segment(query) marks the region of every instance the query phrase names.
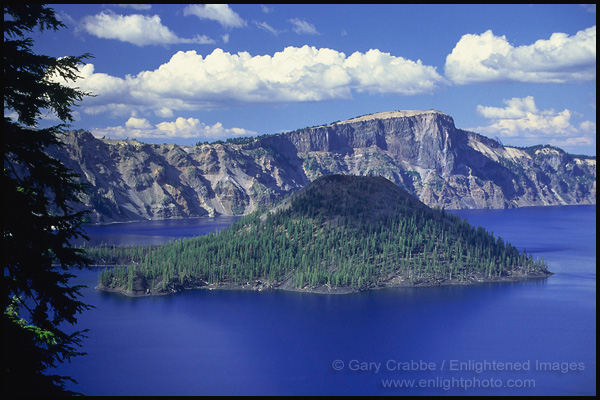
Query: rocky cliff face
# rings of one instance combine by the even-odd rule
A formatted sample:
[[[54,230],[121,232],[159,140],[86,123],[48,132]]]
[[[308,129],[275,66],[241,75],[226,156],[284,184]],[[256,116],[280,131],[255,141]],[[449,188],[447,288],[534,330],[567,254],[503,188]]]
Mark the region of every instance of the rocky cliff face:
[[[497,142],[477,134],[456,128],[450,116],[431,110],[427,111],[402,111],[374,114],[328,125],[258,138],[193,146],[143,144],[137,141],[101,140],[84,131],[73,131],[66,135],[63,147],[48,150],[52,155],[60,159],[90,184],[89,195],[83,200],[93,211],[91,217],[93,221],[102,222],[211,215],[239,215],[251,212],[260,204],[269,204],[325,174],[382,175],[407,190],[429,206],[449,209],[470,208],[505,208],[536,205],[596,204],[596,168],[595,157],[572,156],[557,148],[542,146],[521,149],[502,146]]]

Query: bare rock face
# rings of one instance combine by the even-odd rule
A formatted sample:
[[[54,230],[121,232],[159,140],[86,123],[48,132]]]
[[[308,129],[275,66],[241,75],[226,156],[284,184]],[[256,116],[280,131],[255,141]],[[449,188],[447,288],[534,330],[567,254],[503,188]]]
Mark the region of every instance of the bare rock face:
[[[570,155],[560,149],[547,146],[538,146],[522,149],[504,147],[498,142],[472,132],[457,129],[451,117],[437,111],[425,111],[404,111],[375,114],[293,133],[290,138],[296,141],[305,171],[311,180],[323,175],[342,173],[357,175],[381,175],[410,191],[429,206],[451,209],[470,208],[505,208],[537,205],[596,204],[596,158]]]
[[[596,157],[574,156],[551,146],[537,146],[526,148],[506,147],[484,136],[456,128],[451,117],[438,111],[398,111],[373,114],[327,125],[256,138],[192,146],[144,144],[134,140],[112,140],[98,139],[86,131],[72,131],[64,137],[64,146],[47,150],[51,155],[61,160],[91,186],[83,201],[92,212],[91,221],[106,222],[161,218],[180,218],[210,215],[240,215],[249,213],[262,204],[270,204],[321,176],[335,174],[383,176],[405,189],[429,206],[450,209],[473,208],[506,208],[540,205],[596,204]]]
[[[64,146],[47,150],[51,155],[63,161],[66,166],[81,176],[81,180],[91,186],[83,200],[86,208],[91,209],[90,219],[94,222],[107,222],[223,215],[241,215],[249,213],[261,204],[269,204],[281,198],[288,192],[301,187],[309,182],[303,173],[299,161],[294,164],[287,160],[276,160],[280,155],[274,153],[272,149],[259,146],[242,146],[230,144],[216,144],[197,146],[157,145],[146,144],[133,140],[112,140],[96,139],[91,133],[82,130],[69,132],[64,139]]]

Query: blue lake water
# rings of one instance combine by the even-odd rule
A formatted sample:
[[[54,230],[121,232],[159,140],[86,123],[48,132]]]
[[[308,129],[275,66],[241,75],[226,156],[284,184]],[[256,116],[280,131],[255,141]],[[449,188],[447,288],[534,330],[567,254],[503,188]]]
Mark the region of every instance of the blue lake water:
[[[153,220],[125,223],[120,223],[89,225],[84,229],[90,238],[85,244],[94,246],[103,244],[110,245],[119,245],[123,244],[136,245],[146,245],[159,244],[179,238],[199,236],[217,232],[222,229],[228,227],[240,217],[222,217],[161,220]],[[84,244],[83,239],[73,244]]]
[[[83,350],[89,353],[59,367],[56,372],[72,376],[79,382],[69,388],[87,395],[596,395],[596,206],[567,206],[525,208],[513,210],[466,210],[453,212],[477,225],[481,225],[519,248],[544,258],[555,275],[543,280],[470,286],[393,289],[344,295],[321,295],[289,292],[189,291],[170,296],[134,298],[94,291],[98,273],[95,269],[78,272],[77,283],[85,283],[84,301],[96,307],[79,316],[78,329],[90,328]],[[233,222],[218,218],[94,226],[93,239],[108,242],[158,243],[179,235],[192,236],[213,231]]]

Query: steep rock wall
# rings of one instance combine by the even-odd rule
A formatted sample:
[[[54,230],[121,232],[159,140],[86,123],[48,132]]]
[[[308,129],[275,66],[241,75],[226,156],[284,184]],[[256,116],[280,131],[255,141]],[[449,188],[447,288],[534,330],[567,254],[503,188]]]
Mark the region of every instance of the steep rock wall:
[[[381,175],[401,186],[430,206],[452,209],[469,208],[506,208],[537,205],[596,204],[596,168],[595,157],[574,156],[554,147],[538,146],[522,149],[504,146],[486,137],[456,128],[452,117],[437,111],[402,111],[374,114],[332,124],[232,143],[218,143],[190,146],[144,144],[134,140],[112,140],[98,139],[86,131],[72,131],[65,136],[64,147],[49,149],[50,154],[60,159],[90,185],[89,194],[83,199],[87,207],[92,209],[91,220],[105,222],[160,218],[181,218],[208,215],[239,215],[249,213],[262,204],[269,204],[321,176],[330,174]]]

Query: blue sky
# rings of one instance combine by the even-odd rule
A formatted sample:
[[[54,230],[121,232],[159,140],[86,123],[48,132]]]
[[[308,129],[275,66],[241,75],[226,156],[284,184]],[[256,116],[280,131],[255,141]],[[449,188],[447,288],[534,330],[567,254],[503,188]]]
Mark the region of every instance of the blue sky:
[[[591,5],[318,5],[270,4],[170,5],[62,4],[51,6],[69,29],[35,34],[35,51],[57,57],[90,53],[94,56],[80,71],[81,79],[72,84],[97,96],[83,100],[76,109],[74,129],[87,129],[99,137],[136,138],[144,142],[190,144],[247,135],[269,134],[329,123],[380,111],[437,109],[453,117],[457,127],[500,139],[505,145],[551,144],[577,154],[596,155],[596,7]]]

